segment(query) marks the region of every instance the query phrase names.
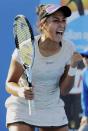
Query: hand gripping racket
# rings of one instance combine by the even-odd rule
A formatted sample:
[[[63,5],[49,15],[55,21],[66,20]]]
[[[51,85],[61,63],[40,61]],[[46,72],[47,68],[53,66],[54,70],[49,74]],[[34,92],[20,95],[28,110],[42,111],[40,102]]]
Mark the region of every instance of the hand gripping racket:
[[[16,48],[18,49],[20,54],[21,60],[22,63],[26,73],[26,77],[30,88],[32,88],[32,68],[34,60],[35,53],[34,44],[34,36],[31,25],[26,17],[22,15],[17,15],[15,18],[13,27],[13,31],[14,35]],[[34,104],[33,100],[28,100],[29,104],[29,112],[30,116],[32,112],[32,106],[33,108]]]

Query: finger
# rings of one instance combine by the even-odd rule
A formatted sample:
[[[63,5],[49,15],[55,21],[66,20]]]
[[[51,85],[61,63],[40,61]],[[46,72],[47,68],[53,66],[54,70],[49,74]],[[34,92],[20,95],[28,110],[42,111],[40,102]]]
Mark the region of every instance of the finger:
[[[29,95],[33,94],[33,91],[29,90],[25,90],[25,94],[29,94]]]
[[[32,87],[25,87],[25,91],[26,90],[32,91]]]
[[[25,97],[27,100],[31,100],[35,97],[34,96],[33,94],[28,95],[30,94],[26,94]]]

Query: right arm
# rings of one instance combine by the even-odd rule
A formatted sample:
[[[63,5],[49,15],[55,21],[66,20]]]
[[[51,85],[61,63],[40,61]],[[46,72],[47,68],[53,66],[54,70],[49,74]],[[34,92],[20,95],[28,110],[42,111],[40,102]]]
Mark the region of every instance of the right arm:
[[[20,78],[24,72],[24,70],[21,64],[18,62],[17,61],[14,57],[14,59],[12,58],[10,66],[8,73],[7,79],[6,82],[6,91],[11,94],[15,96],[22,97],[24,97],[26,99],[33,99],[33,94],[32,90],[28,87],[27,86],[23,87],[20,87],[18,83]]]
[[[18,82],[20,78],[24,71],[22,65],[17,62],[16,59],[12,59],[11,62],[9,69],[7,78],[6,83],[6,90],[7,92],[16,96],[18,96],[18,91],[20,87],[19,86]]]

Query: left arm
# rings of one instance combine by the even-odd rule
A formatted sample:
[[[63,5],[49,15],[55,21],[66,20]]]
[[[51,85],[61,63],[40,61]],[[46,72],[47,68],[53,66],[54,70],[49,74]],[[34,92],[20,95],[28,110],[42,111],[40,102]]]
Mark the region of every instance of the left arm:
[[[69,76],[68,73],[70,66],[66,66],[65,69],[65,71],[63,75],[60,80],[60,87],[61,95],[67,95],[72,88],[74,84],[75,76],[76,75],[72,76]]]
[[[74,84],[74,82],[76,71],[77,66],[80,60],[81,61],[82,60],[82,56],[80,54],[76,53],[74,53],[71,59],[71,64],[68,66],[66,66],[65,71],[63,75],[60,80],[60,84],[59,82],[60,86],[61,95],[67,95],[72,88]]]

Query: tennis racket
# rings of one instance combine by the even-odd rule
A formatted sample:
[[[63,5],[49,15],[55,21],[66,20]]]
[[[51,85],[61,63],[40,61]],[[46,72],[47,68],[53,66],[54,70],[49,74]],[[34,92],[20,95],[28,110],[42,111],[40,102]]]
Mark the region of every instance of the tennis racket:
[[[31,25],[26,17],[22,15],[17,15],[15,18],[13,26],[13,33],[14,35],[16,48],[19,50],[20,58],[21,56],[21,61],[26,73],[26,76],[29,87],[32,88],[32,68],[34,61],[35,54],[34,41],[34,36],[33,31]],[[32,112],[32,108],[34,107],[34,101],[32,100],[28,100],[29,104],[29,112],[30,116]]]

